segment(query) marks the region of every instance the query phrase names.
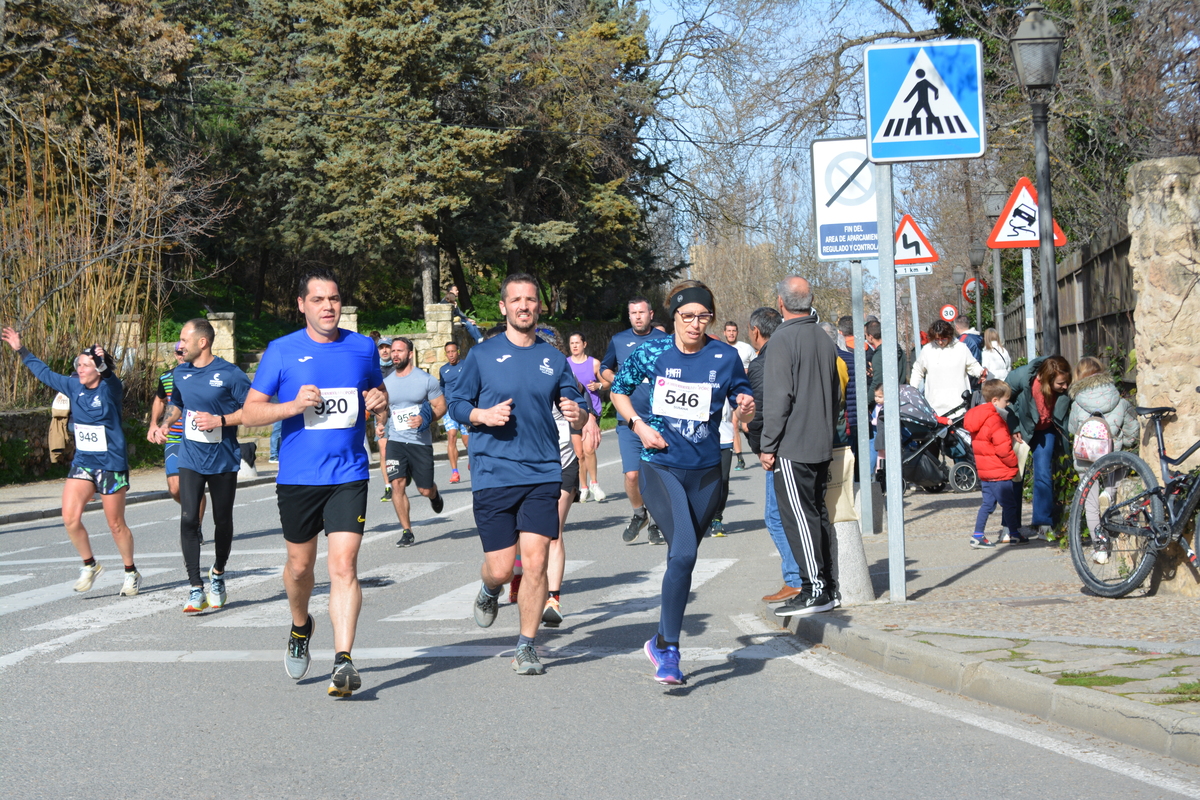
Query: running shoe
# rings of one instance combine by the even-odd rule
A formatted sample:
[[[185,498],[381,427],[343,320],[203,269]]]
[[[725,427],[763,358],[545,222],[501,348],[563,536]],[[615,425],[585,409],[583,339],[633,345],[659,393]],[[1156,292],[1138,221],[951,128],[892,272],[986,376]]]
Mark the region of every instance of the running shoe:
[[[130,597],[135,596],[139,593],[141,578],[140,572],[139,571],[125,572],[123,585],[120,591],[120,596],[125,596]]]
[[[735,471],[745,471],[745,463],[742,455],[738,454],[736,459],[736,463],[733,467]]]
[[[542,617],[542,623],[548,627],[557,628],[564,619],[559,599],[552,597],[548,597]]]
[[[415,542],[415,538],[411,530],[407,528],[402,529],[400,540],[399,538],[396,543],[396,547],[407,547],[412,546]]]
[[[623,542],[632,543],[638,536],[642,528],[646,526],[649,521],[648,514],[644,509],[640,515],[636,513],[632,516],[629,524],[622,535]]]
[[[289,677],[295,680],[302,680],[307,674],[311,664],[311,658],[309,652],[309,645],[315,629],[315,624],[311,614],[308,618],[309,633],[307,636],[299,634],[293,629],[290,633],[284,661],[286,671]]]
[[[1018,530],[1016,531],[1009,531],[1007,534],[1008,538],[1007,540],[1010,545],[1017,545],[1026,544],[1031,540]]]
[[[483,628],[490,627],[495,620],[498,612],[498,595],[492,595],[487,592],[486,586],[482,586],[473,604],[473,613],[474,619],[478,626]]]
[[[91,589],[96,578],[104,571],[104,567],[98,562],[90,566],[85,565],[81,567],[80,575],[73,588],[77,592],[85,592]]]
[[[648,543],[652,545],[662,545],[666,543],[663,535],[660,529],[653,521],[649,526],[647,537],[648,537]]]
[[[510,584],[509,598],[509,602],[514,604],[518,602],[519,589],[522,578],[521,574],[514,575]]]
[[[827,592],[817,596],[812,595],[805,590],[800,594],[790,599],[774,611],[775,615],[780,617],[803,616],[828,611],[834,608],[834,601],[831,595]]]
[[[514,671],[521,675],[539,675],[544,674],[545,670],[532,644],[522,644],[517,647],[511,664]]]
[[[997,541],[1001,544],[1009,544],[1012,540],[1010,531],[1007,527],[1001,526],[1000,530],[1001,532]]]
[[[214,572],[215,567],[211,567],[209,572],[210,588],[207,598],[210,607],[217,609],[221,608],[225,605],[227,598],[224,573],[218,574]]]
[[[677,647],[672,644],[660,650],[656,645],[656,636],[645,642],[644,651],[655,668],[655,673],[654,677],[657,682],[668,685],[680,685],[684,683],[684,678],[679,666],[680,660],[680,653]]]
[[[588,487],[583,487],[578,490],[578,494],[579,498],[577,502],[584,503],[588,502],[591,498],[590,491]]]
[[[359,673],[348,656],[342,656],[340,661],[335,662],[327,695],[335,697],[350,697],[353,692],[361,687],[361,679]]]
[[[392,487],[390,484],[385,487],[383,494],[380,499],[380,503],[386,503],[391,502],[392,496]]]
[[[451,473],[449,483],[454,484],[459,483],[461,479],[460,476],[459,470],[455,469]]]
[[[437,491],[435,486],[435,493],[434,497],[430,498],[431,508],[435,514],[441,514],[444,507],[444,500],[439,491]]]
[[[989,540],[984,536],[980,534],[977,534],[972,536],[969,543],[972,548],[981,549],[994,548],[996,544]]]
[[[726,535],[722,520],[718,518],[713,520],[710,525],[709,531],[711,536],[721,538],[725,537]]]
[[[589,485],[591,496],[594,501],[599,503],[605,500],[607,495],[597,483],[594,482]]]
[[[193,586],[190,590],[188,601],[183,609],[184,613],[198,613],[208,608],[209,604],[203,586]]]

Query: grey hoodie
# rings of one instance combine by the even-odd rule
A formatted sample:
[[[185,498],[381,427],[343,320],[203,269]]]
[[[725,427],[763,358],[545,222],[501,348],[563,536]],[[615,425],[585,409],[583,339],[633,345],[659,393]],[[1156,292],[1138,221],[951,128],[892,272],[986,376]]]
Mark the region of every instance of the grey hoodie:
[[[1139,441],[1140,423],[1130,403],[1121,397],[1111,377],[1103,372],[1075,381],[1069,389],[1069,394],[1073,401],[1068,422],[1068,431],[1073,436],[1077,434],[1082,424],[1093,414],[1099,413],[1105,418],[1113,435],[1115,448],[1121,450],[1132,448]]]

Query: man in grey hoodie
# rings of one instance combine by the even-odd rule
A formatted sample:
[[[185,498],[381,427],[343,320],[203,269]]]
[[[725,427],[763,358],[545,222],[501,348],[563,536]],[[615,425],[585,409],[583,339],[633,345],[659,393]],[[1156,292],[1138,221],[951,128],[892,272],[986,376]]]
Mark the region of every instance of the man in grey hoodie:
[[[838,355],[832,340],[819,328],[812,312],[812,291],[807,279],[792,275],[777,284],[778,306],[784,320],[772,337],[764,369],[764,405],[760,459],[765,469],[772,471],[784,530],[801,572],[802,591],[774,611],[778,616],[806,615],[831,610],[837,602],[837,540],[824,501],[837,419],[843,406],[837,366]]]

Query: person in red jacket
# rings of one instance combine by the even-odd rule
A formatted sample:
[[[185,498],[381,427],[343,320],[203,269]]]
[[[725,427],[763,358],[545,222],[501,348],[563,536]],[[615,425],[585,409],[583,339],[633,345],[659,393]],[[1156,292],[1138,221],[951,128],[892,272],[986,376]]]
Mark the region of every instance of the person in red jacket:
[[[1022,544],[1029,541],[1019,530],[1021,517],[1021,500],[1017,486],[1013,481],[1018,471],[1018,460],[1012,446],[1012,437],[1003,414],[1011,396],[1011,388],[1002,380],[992,379],[982,384],[982,394],[985,402],[968,411],[963,421],[964,428],[971,436],[976,465],[982,488],[982,500],[970,546],[974,548],[991,548],[996,545],[985,536],[985,529],[988,518],[998,504],[1001,509],[1003,530],[1007,532],[1011,544]]]

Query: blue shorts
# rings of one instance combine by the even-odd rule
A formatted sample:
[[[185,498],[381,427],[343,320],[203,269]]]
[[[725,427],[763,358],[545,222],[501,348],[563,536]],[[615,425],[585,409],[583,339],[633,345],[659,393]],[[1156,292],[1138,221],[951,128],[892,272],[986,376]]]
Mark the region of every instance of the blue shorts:
[[[165,470],[167,477],[179,474],[178,458],[181,445],[181,442],[167,442],[164,447],[164,456]]]
[[[466,434],[463,430],[464,426],[447,414],[442,417],[442,423],[445,431],[458,431]]]
[[[473,491],[473,511],[478,532],[485,552],[493,552],[517,545],[521,531],[532,532],[552,540],[557,539],[559,526],[558,505],[562,482],[481,489]]]
[[[627,473],[640,471],[642,462],[643,445],[639,436],[631,430],[623,421],[618,421],[617,435],[623,471]]]

